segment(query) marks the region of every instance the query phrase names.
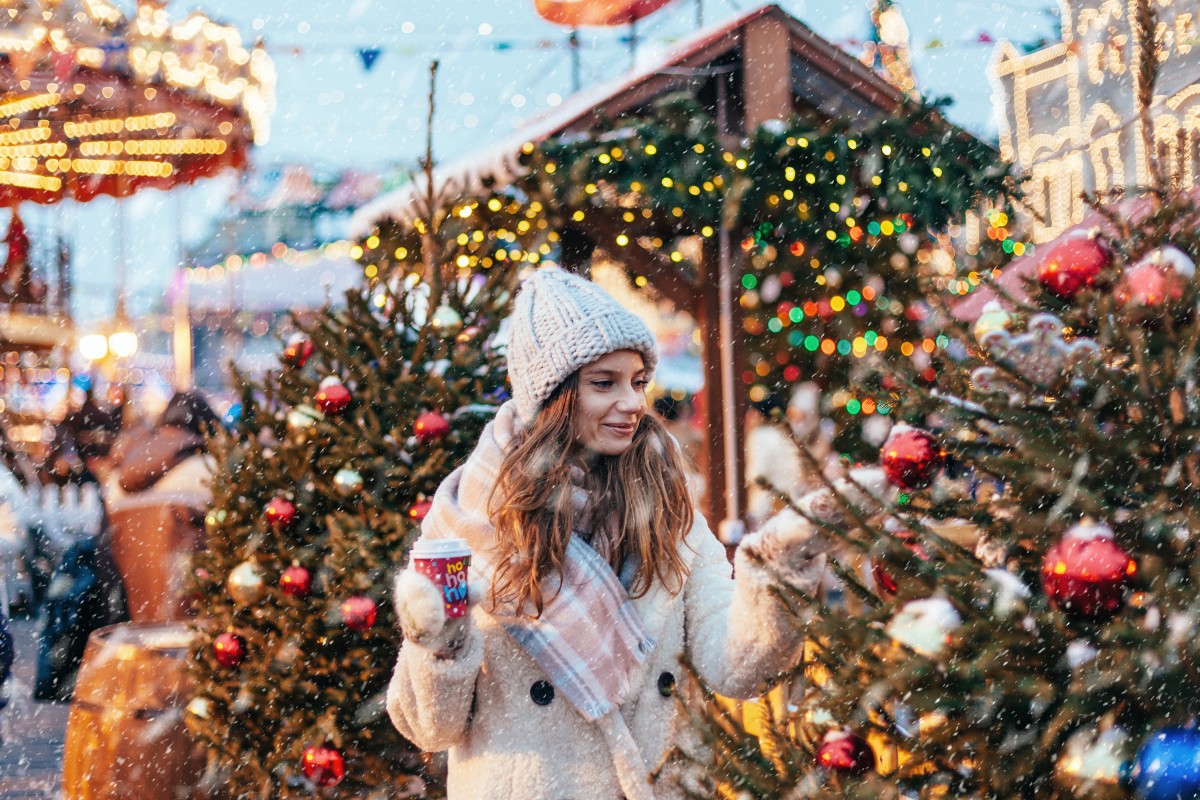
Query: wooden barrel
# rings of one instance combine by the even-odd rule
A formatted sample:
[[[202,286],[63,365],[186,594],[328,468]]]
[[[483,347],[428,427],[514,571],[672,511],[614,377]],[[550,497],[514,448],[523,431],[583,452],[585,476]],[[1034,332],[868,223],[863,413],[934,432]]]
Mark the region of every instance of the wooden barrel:
[[[191,692],[186,662],[192,635],[183,625],[126,623],[98,629],[91,634],[79,672],[69,714],[64,753],[63,800],[199,800],[207,796],[198,789],[205,766],[204,753],[187,732],[183,714]]]

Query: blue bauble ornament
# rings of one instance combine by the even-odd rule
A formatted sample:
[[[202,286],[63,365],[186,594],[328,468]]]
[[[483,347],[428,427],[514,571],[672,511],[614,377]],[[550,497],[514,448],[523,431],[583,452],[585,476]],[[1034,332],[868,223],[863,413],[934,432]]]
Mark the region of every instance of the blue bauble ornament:
[[[1153,734],[1145,740],[1138,754],[1131,777],[1139,800],[1200,800],[1200,731],[1180,728],[1167,728]]]
[[[241,403],[233,403],[229,408],[222,420],[226,428],[231,429],[235,427],[242,417],[243,411],[243,407]]]

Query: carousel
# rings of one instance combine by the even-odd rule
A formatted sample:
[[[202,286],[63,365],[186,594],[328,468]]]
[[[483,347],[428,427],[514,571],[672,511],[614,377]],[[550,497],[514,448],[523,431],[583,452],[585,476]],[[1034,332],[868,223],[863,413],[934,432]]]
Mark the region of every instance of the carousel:
[[[11,208],[5,262],[0,271],[0,361],[25,363],[29,353],[40,354],[40,365],[60,375],[68,351],[77,345],[87,360],[129,356],[135,350],[122,292],[118,292],[116,318],[104,335],[76,338],[70,320],[69,248],[37,241],[26,229],[18,210],[21,204],[87,203],[101,196],[124,198],[149,187],[167,190],[246,165],[251,147],[266,141],[274,102],[275,69],[261,43],[246,43],[237,29],[214,21],[198,11],[179,19],[169,18],[163,1],[139,0],[130,17],[107,0],[0,0],[0,206]],[[44,375],[44,369],[4,371],[3,395],[30,391],[29,375]],[[122,287],[126,249],[120,221],[115,234],[120,240]],[[46,277],[57,269],[54,291],[48,290]],[[35,269],[31,253],[43,254]],[[57,250],[57,262],[44,254]]]

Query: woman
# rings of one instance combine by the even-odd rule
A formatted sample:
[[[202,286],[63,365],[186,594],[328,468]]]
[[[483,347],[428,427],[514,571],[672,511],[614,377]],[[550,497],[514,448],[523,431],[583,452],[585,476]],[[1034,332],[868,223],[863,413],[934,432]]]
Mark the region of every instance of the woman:
[[[400,733],[427,751],[449,750],[448,788],[450,800],[605,800],[683,797],[680,770],[667,769],[657,781],[650,778],[676,746],[690,747],[686,714],[673,697],[685,655],[714,690],[731,697],[756,697],[768,681],[798,663],[802,631],[772,590],[777,575],[804,591],[816,589],[825,567],[809,528],[798,518],[747,538],[738,551],[736,582],[725,553],[691,503],[679,448],[646,408],[645,389],[659,356],[651,331],[595,285],[554,267],[533,273],[516,300],[507,355],[514,399],[501,408],[468,461],[442,484],[422,528],[424,538],[463,537],[472,546],[473,608],[465,618],[446,620],[438,588],[410,568],[398,575],[394,597],[405,638],[388,692],[388,712]]]

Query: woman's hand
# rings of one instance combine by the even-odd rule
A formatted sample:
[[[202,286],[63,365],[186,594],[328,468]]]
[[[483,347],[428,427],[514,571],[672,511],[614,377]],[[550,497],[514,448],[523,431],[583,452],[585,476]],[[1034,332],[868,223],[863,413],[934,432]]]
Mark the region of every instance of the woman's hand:
[[[814,525],[790,508],[783,510],[772,517],[757,530],[743,539],[740,548],[748,558],[761,564],[795,589],[810,595],[816,593],[824,577],[827,559],[824,542],[816,534]]]
[[[435,583],[411,568],[407,568],[400,572],[395,580],[393,597],[398,621],[406,641],[425,648],[441,659],[453,659],[461,652],[470,632],[470,609],[462,618],[450,618],[446,616],[442,593]],[[470,596],[469,601],[473,604],[474,596]]]

